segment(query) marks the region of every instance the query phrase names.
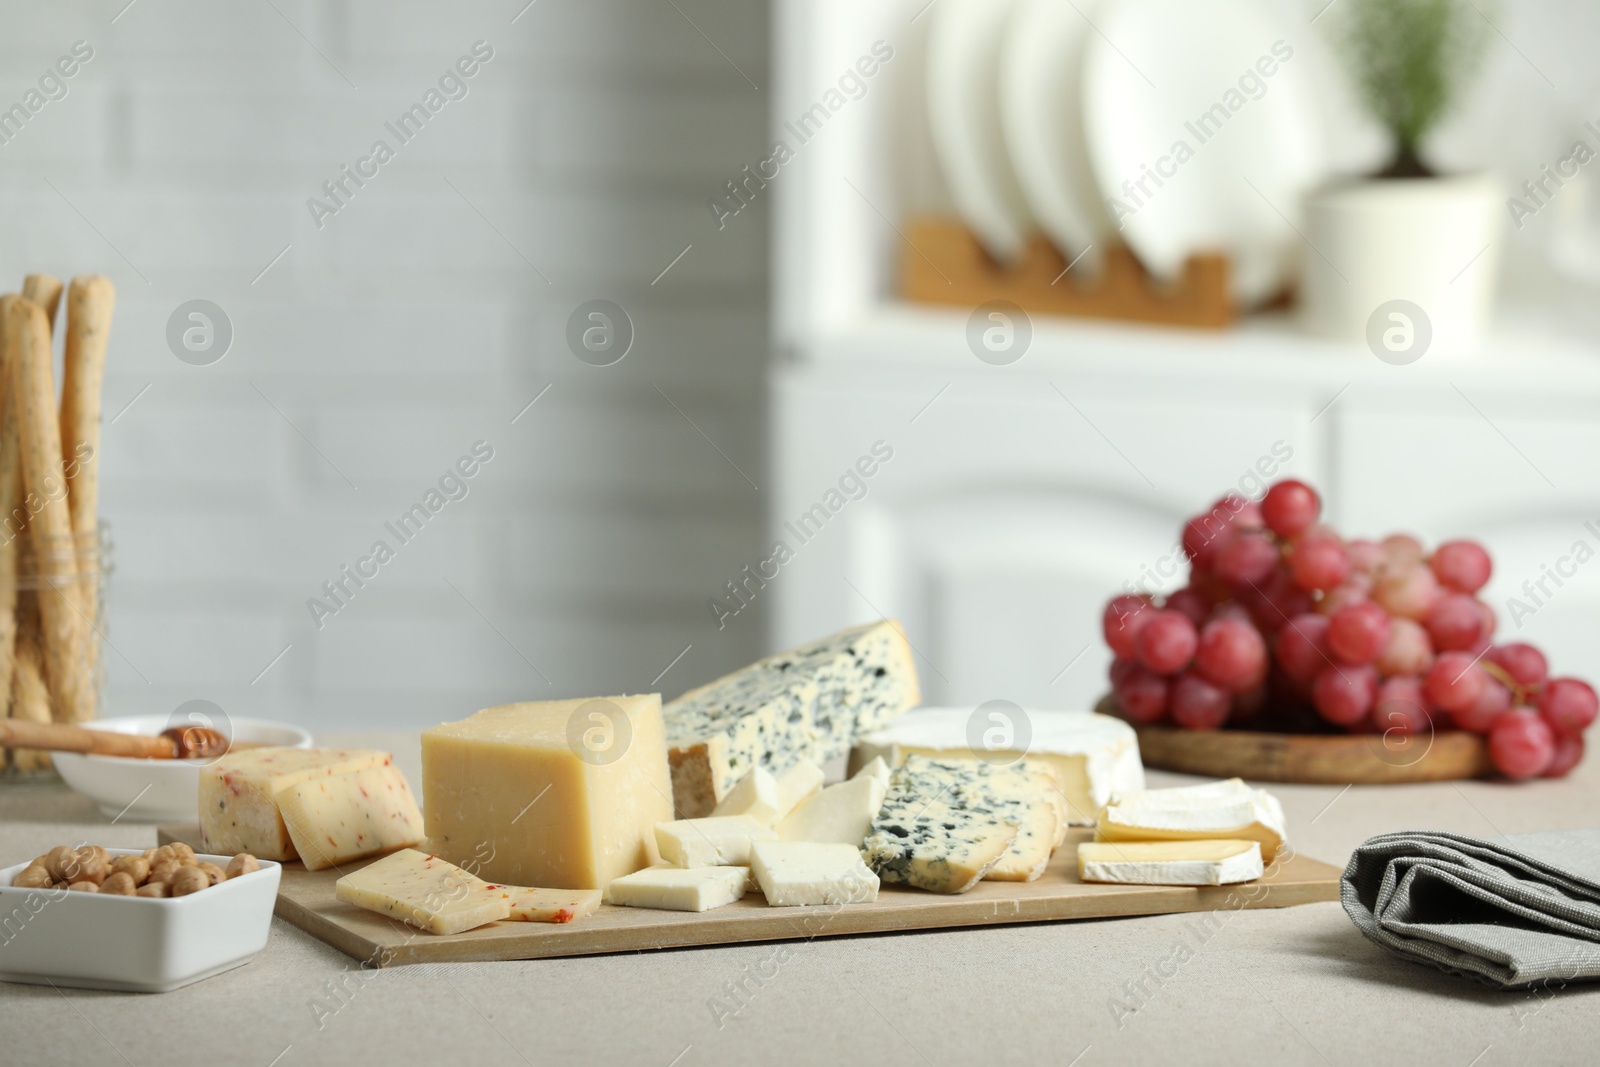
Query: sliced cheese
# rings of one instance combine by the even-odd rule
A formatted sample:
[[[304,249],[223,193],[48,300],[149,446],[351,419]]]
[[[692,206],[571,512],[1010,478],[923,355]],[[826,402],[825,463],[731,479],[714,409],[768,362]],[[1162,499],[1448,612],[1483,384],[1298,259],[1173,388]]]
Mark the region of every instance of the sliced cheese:
[[[993,811],[968,809],[962,802],[960,789],[978,782],[980,760],[936,761],[912,755],[894,772],[883,804],[874,820],[862,850],[866,863],[884,882],[905,884],[939,893],[967,892],[1004,858],[1019,834],[1017,823],[1001,821]]]
[[[1144,775],[1136,735],[1130,724],[1115,718],[1083,711],[1026,710],[1028,740],[1025,748],[972,749],[974,710],[967,708],[920,708],[901,717],[889,725],[857,740],[849,765],[854,771],[881,757],[891,768],[899,765],[910,753],[938,759],[977,757],[1001,763],[1025,757],[1051,764],[1056,770],[1071,824],[1092,826],[1096,813],[1117,793],[1144,789]],[[1019,724],[1013,724],[1014,733],[1020,732]]]
[[[681,817],[704,817],[753,768],[761,765],[779,775],[802,759],[821,766],[847,753],[857,734],[876,730],[921,700],[911,649],[897,623],[885,620],[851,629],[771,657],[687,693],[665,708],[676,812]]]
[[[870,830],[872,821],[881,807],[887,790],[886,783],[872,775],[858,776],[850,780],[827,787],[803,802],[777,825],[778,838],[787,841],[842,843],[859,848]]]
[[[1159,885],[1211,886],[1239,883],[1261,878],[1264,868],[1259,842],[1251,840],[1187,840],[1143,842],[1084,842],[1078,849],[1079,876],[1083,881]]]
[[[748,816],[739,815],[678,820],[658,824],[654,829],[660,857],[667,863],[680,868],[692,868],[749,864],[752,841],[777,839],[777,830]]]
[[[422,734],[424,817],[429,846],[455,862],[478,861],[480,874],[494,882],[565,889],[602,889],[611,879],[657,862],[654,826],[673,817],[659,697],[653,694],[513,704],[486,709],[462,721],[435,726]]]
[[[782,806],[777,779],[765,767],[755,767],[717,804],[711,815],[716,816],[746,815],[766,825],[773,825],[780,816]]]
[[[988,813],[996,820],[1015,824],[1018,829],[1016,838],[1003,856],[984,876],[987,880],[1032,881],[1043,875],[1053,852],[1065,838],[1067,823],[1065,809],[1054,770],[1050,765],[1026,760],[1010,765],[999,765],[980,760],[965,761],[976,765],[971,781],[959,783],[952,788],[952,794],[965,810]]]
[[[825,774],[822,768],[803,758],[784,771],[776,778],[779,801],[778,820],[784,818],[800,804],[820,792],[825,780]]]
[[[391,764],[337,775],[319,776],[290,785],[276,794],[278,806],[294,847],[307,870],[320,870],[353,860],[420,844],[423,839],[423,818],[403,773]]]
[[[454,934],[509,917],[510,907],[507,899],[487,891],[485,882],[439,857],[425,854],[413,849],[403,849],[339,879],[335,885],[336,899],[389,917],[434,934]]]
[[[509,912],[506,918],[511,921],[565,923],[593,914],[599,907],[602,897],[601,890],[566,890],[486,884],[482,891],[492,896],[498,896],[508,904]]]
[[[875,756],[852,773],[851,778],[871,777],[879,780],[887,787],[891,774],[891,769],[881,756]]]
[[[755,843],[752,850],[752,873],[769,906],[833,905],[876,901],[880,880],[863,862],[859,848],[850,844],[797,841],[764,841]]]
[[[201,769],[198,793],[199,820],[205,852],[228,855],[247,852],[259,858],[286,861],[297,858],[296,849],[276,802],[280,792],[298,783],[320,777],[339,775],[392,764],[392,755],[380,750],[273,748],[241,749],[224,755]]]
[[[1096,839],[1104,841],[1157,841],[1219,839],[1245,839],[1259,842],[1264,861],[1270,864],[1286,836],[1284,812],[1278,799],[1267,791],[1250,787],[1237,778],[1198,786],[1151,790],[1117,795],[1097,819]]]
[[[723,866],[684,868],[658,866],[649,868],[613,880],[606,889],[605,902],[615,905],[680,911],[703,912],[738,901],[746,893],[750,880],[750,869],[746,866]]]

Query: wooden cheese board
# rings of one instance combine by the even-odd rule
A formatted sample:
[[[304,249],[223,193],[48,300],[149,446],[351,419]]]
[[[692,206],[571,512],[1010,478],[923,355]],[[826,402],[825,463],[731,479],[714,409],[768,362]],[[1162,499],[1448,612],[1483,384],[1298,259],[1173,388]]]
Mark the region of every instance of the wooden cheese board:
[[[1137,727],[1141,758],[1146,767],[1210,777],[1310,784],[1397,784],[1467,779],[1488,776],[1493,770],[1483,736],[1464,731],[1444,730],[1410,736],[1370,734],[1300,734],[1226,729],[1203,731],[1161,726]],[[1120,717],[1116,701],[1109,694],[1098,703],[1096,712]]]
[[[275,915],[370,966],[548,958],[793,939],[1047,921],[1288,906],[1338,900],[1340,869],[1284,849],[1263,879],[1242,885],[1204,888],[1085,884],[1076,877],[1076,846],[1093,835],[1091,829],[1074,829],[1041,878],[1031,883],[984,882],[963,895],[947,896],[885,885],[876,902],[836,906],[769,908],[757,891],[737,903],[705,913],[684,913],[603,905],[596,914],[568,924],[500,922],[455,935],[435,936],[336,900],[334,887],[340,870],[308,871],[296,861],[283,866]],[[159,828],[160,843],[182,842],[200,848],[198,826]],[[362,867],[365,862],[344,866],[343,874]]]

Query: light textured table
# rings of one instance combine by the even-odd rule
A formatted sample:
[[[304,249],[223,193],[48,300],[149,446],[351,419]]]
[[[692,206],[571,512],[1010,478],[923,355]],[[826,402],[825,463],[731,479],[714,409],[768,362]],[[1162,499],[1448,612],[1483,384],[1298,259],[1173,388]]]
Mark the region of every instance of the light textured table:
[[[1202,943],[1194,915],[1040,924],[571,959],[363,971],[342,954],[276,919],[266,951],[245,967],[167,995],[132,995],[0,984],[0,1063],[25,1065],[226,1063],[252,1065],[454,1062],[497,1064],[582,1062],[687,1067],[702,1064],[966,1063],[1101,1064],[1413,1063],[1482,1067],[1498,1064],[1586,1064],[1600,1059],[1600,984],[1540,995],[1495,992],[1389,957],[1360,937],[1337,903],[1226,914]],[[1434,828],[1484,836],[1600,823],[1600,758],[1565,781],[1525,786],[1480,782],[1388,788],[1279,787],[1297,849],[1339,865],[1362,839],[1390,829]],[[113,824],[62,787],[0,787],[0,862],[13,863],[64,841],[83,839],[127,847],[154,844],[154,826]],[[392,749],[414,782],[420,780],[415,736],[341,734],[318,740]],[[1186,780],[1155,773],[1155,785]]]

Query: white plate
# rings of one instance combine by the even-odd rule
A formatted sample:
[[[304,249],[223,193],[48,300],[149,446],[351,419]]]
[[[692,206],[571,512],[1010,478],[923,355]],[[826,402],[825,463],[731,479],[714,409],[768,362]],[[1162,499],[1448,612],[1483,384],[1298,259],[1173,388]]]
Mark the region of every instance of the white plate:
[[[94,801],[103,813],[124,822],[195,822],[197,818],[199,770],[211,760],[163,760],[53,752],[54,767],[70,787]],[[299,727],[285,723],[249,718],[233,718],[227,723],[213,723],[236,741],[304,748],[312,746],[311,734]],[[85,724],[90,729],[153,736],[176,724],[168,714],[113,718]]]
[[[1078,261],[1073,273],[1091,276],[1098,273],[1106,236],[1116,229],[1095,182],[1085,137],[1082,98],[1083,58],[1099,5],[1095,0],[1020,0],[1005,33],[1000,70],[1001,110],[1005,140],[1019,184],[1035,218],[1069,262]]]
[[[1084,77],[1085,124],[1094,172],[1104,196],[1122,201],[1123,209],[1107,204],[1120,223],[1122,236],[1153,275],[1169,281],[1177,276],[1190,253],[1223,250],[1232,256],[1230,280],[1233,297],[1246,306],[1266,300],[1290,280],[1301,240],[1296,232],[1304,194],[1323,180],[1327,167],[1309,55],[1300,55],[1292,34],[1252,0],[1207,0],[1203,3],[1175,3],[1170,0],[1112,0],[1104,4],[1086,51]]]
[[[1021,253],[1033,220],[1007,152],[1001,128],[1000,101],[1000,59],[1005,27],[1015,0],[941,0],[931,9],[926,76],[929,122],[935,155],[958,212],[993,257],[1002,262],[1013,262]]]
[[[261,869],[182,897],[158,899],[59,890],[14,888],[11,880],[25,868],[30,859],[0,871],[0,916],[6,916],[5,936],[0,938],[0,980],[138,992],[166,992],[247,963],[267,943],[281,870],[278,864],[262,859]],[[203,855],[197,857],[225,867],[231,857]],[[143,850],[110,848],[108,853],[137,855]]]

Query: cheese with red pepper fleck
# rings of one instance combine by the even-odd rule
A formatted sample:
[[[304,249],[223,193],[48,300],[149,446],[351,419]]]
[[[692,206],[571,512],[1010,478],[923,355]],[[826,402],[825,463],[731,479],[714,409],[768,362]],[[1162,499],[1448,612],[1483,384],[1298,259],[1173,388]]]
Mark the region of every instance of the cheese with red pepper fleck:
[[[420,844],[423,839],[423,818],[405,777],[397,767],[386,765],[343,774],[314,777],[287,787],[275,797],[292,842],[307,870],[325,869],[347,861]]]
[[[601,902],[602,894],[601,890],[566,890],[487,884],[482,891],[505,899],[510,909],[508,919],[512,921],[565,923],[594,914]]]
[[[228,855],[247,852],[260,858],[284,861],[297,859],[295,848],[277,806],[277,795],[290,786],[317,777],[340,775],[392,764],[392,755],[382,751],[338,749],[262,748],[231,752],[201,769],[199,788],[199,821],[206,852]]]
[[[486,890],[487,883],[439,857],[406,848],[339,879],[334,886],[337,900],[370,910],[438,935],[458,933],[509,917],[510,909],[508,898]]]

